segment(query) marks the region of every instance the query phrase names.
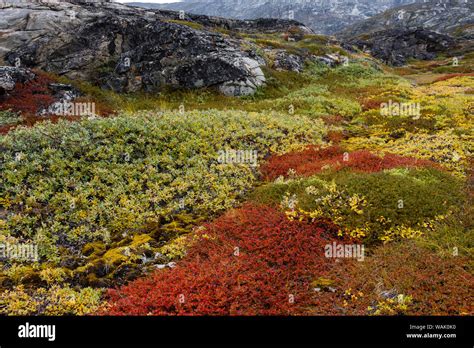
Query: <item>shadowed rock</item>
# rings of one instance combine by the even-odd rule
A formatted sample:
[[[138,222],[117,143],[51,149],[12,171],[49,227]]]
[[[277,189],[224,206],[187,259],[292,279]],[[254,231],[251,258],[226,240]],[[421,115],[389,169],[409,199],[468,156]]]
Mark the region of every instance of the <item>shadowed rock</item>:
[[[172,20],[160,11],[153,12],[112,3],[99,6],[84,6],[68,3],[54,4],[24,4],[7,6],[1,9],[0,31],[0,59],[12,65],[20,63],[23,67],[37,68],[73,79],[91,81],[100,86],[119,92],[133,92],[137,91],[158,92],[165,87],[189,89],[214,86],[226,95],[250,95],[266,81],[258,61],[247,52],[241,50],[239,41],[225,38],[220,34],[203,30],[197,30]]]
[[[390,65],[399,66],[406,64],[407,60],[412,58],[414,59],[427,60],[434,59],[438,53],[446,52],[456,47],[456,41],[448,35],[441,34],[425,29],[420,28],[415,30],[392,29],[377,32],[366,38],[360,38],[348,41],[347,43],[352,44],[363,50],[369,50],[371,55],[381,60]]]

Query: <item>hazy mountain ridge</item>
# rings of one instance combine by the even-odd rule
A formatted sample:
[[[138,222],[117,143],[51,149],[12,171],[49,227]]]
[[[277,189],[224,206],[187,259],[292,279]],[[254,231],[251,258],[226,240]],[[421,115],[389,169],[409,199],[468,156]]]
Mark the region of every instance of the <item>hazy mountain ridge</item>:
[[[467,35],[471,38],[473,37],[474,17],[474,2],[467,3],[462,0],[452,0],[446,1],[432,0],[425,3],[412,4],[391,9],[366,20],[357,23],[337,34],[342,38],[356,37],[362,35],[367,35],[378,31],[399,28],[423,28],[441,33],[459,37]]]
[[[294,19],[311,27],[315,32],[323,34],[333,34],[360,20],[366,19],[396,6],[413,3],[422,0],[303,0],[272,0],[247,1],[225,0],[187,0],[177,3],[162,4],[142,3],[129,3],[129,5],[160,9],[182,10],[192,13],[241,19],[270,18],[291,18],[294,14]]]
[[[336,34],[339,39],[349,44],[369,52],[375,57],[389,64],[399,66],[404,65],[408,59],[413,58],[422,60],[435,58],[438,53],[445,52],[452,55],[463,54],[472,51],[474,34],[474,4],[456,0],[444,1],[435,0],[424,3],[407,5],[392,9],[366,20],[358,22],[341,32]]]

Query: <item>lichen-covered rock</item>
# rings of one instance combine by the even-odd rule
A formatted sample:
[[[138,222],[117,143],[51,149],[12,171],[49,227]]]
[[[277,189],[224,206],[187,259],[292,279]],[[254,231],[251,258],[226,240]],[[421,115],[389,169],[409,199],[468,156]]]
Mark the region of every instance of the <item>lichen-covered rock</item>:
[[[465,47],[465,52],[472,52],[472,28],[474,24],[474,2],[461,0],[443,1],[429,0],[431,1],[418,1],[418,3],[394,8],[355,24],[336,34],[339,39],[344,42],[343,47],[347,48],[353,45],[392,65],[399,66],[404,65],[408,59],[433,59],[439,53],[448,52],[455,48]]]
[[[19,68],[6,66],[0,66],[0,94],[4,94],[10,91],[14,90],[16,83],[24,83],[31,80],[35,78],[35,74],[28,69]]]
[[[275,54],[274,67],[277,70],[283,70],[299,72],[303,71],[304,67],[304,59],[300,56],[288,53],[284,50],[280,50]]]
[[[5,29],[6,34],[0,38],[0,46],[4,48],[0,53],[0,61],[3,57],[10,65],[20,62],[22,66],[38,68],[74,79],[93,81],[99,86],[119,92],[133,92],[137,91],[158,92],[165,87],[190,89],[204,87],[215,87],[229,95],[243,95],[252,94],[256,88],[264,84],[265,78],[257,60],[241,49],[238,41],[224,38],[221,34],[192,28],[165,17],[163,13],[147,11],[116,4],[103,4],[99,7],[89,7],[66,3],[44,5],[34,4],[22,4],[0,9],[1,16],[0,29]]]
[[[241,60],[234,60],[233,65],[240,69],[248,72],[248,78],[244,80],[240,79],[237,79],[223,83],[219,86],[219,90],[224,94],[230,96],[249,95],[253,93],[257,87],[262,86],[265,82],[265,78],[264,74],[256,60],[249,58],[245,58]]]
[[[321,63],[331,68],[342,64],[345,62],[347,58],[338,54],[327,54],[323,56],[314,56],[310,57],[310,60],[314,62]]]
[[[396,66],[401,66],[405,64],[407,60],[411,58],[425,60],[434,59],[438,53],[445,52],[456,47],[456,40],[449,36],[421,28],[415,29],[392,29],[376,32],[365,38],[358,38],[348,42],[361,49],[370,51],[371,55],[389,64]]]

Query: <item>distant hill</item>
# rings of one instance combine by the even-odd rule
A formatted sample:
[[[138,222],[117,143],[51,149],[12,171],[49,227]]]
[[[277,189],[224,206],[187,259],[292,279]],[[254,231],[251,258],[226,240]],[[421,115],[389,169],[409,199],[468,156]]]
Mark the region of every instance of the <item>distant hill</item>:
[[[438,54],[444,52],[449,55],[461,55],[473,50],[474,28],[474,3],[462,0],[440,1],[432,0],[425,3],[412,4],[395,8],[355,24],[335,35],[348,46],[352,45],[369,52],[375,57],[393,65],[404,65],[409,58],[420,59],[433,59]]]
[[[350,38],[354,38],[383,30],[406,28],[409,29],[422,28],[444,34],[448,34],[455,37],[474,38],[474,2],[471,0],[467,1],[463,0],[450,0],[446,1],[434,0],[423,3],[411,4],[391,9],[384,12],[373,17],[357,23],[337,34],[338,37],[346,39]]]
[[[158,9],[183,10],[188,13],[202,14],[212,16],[241,19],[270,18],[288,18],[294,15],[294,19],[303,23],[313,29],[316,33],[325,34],[333,34],[346,28],[355,22],[369,18],[397,6],[413,3],[421,0],[244,0],[240,1],[232,0],[184,0],[183,2],[163,4],[145,3],[129,3],[129,5]]]

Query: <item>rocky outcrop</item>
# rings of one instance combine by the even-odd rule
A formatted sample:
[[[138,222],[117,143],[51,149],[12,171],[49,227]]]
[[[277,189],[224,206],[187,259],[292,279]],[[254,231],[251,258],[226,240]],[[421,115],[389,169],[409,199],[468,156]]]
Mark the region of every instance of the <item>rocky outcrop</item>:
[[[183,1],[164,4],[150,3],[130,3],[130,5],[148,8],[175,10],[181,10],[190,13],[239,19],[273,18],[286,19],[294,19],[308,26],[316,32],[323,34],[333,34],[346,28],[359,20],[363,20],[396,6],[417,2],[423,2],[424,0],[306,0],[299,1],[293,0],[251,0],[247,1],[225,0],[183,0]]]
[[[474,24],[474,3],[461,0],[433,0],[425,2],[394,8],[364,21],[357,23],[350,28],[337,34],[337,36],[343,43],[344,49],[354,46],[371,54],[389,64],[397,66],[404,65],[408,59],[434,59],[437,54],[446,52],[455,54],[454,50],[458,52],[472,50],[472,28]]]
[[[304,65],[304,59],[300,56],[294,54],[290,54],[283,50],[278,50],[275,54],[274,62],[273,67],[277,70],[282,70],[299,72],[303,71]]]
[[[336,54],[327,54],[323,56],[313,56],[311,57],[311,61],[322,64],[326,65],[328,67],[332,68],[343,64],[347,62],[348,62],[348,58],[339,54],[335,53]]]
[[[456,47],[456,41],[448,35],[439,34],[429,30],[420,28],[412,30],[394,29],[379,31],[365,38],[358,38],[347,42],[356,46],[360,49],[371,53],[371,55],[393,66],[400,66],[405,65],[407,60],[413,58],[413,59],[426,60],[434,59],[438,53],[446,52]]]
[[[68,3],[54,4],[25,4],[3,7],[0,11],[0,59],[11,65],[20,63],[22,67],[37,68],[73,79],[80,79],[94,82],[100,86],[120,92],[132,92],[136,91],[159,92],[165,87],[184,88],[214,87],[228,95],[244,95],[251,94],[266,82],[258,59],[250,52],[243,51],[238,40],[225,38],[219,33],[195,29],[178,21],[161,11],[148,11],[112,3],[99,6],[84,6]],[[233,25],[246,27],[250,30],[260,24],[235,21]],[[212,22],[217,19],[207,19]]]
[[[71,85],[67,84],[55,83],[49,83],[47,87],[52,96],[54,101],[51,104],[39,109],[36,113],[43,116],[46,115],[59,115],[64,114],[64,109],[61,109],[65,103],[70,103],[74,101],[81,96],[80,92],[75,88]]]
[[[393,8],[373,17],[359,22],[353,25],[349,28],[336,34],[338,38],[345,41],[363,36],[367,36],[380,31],[396,29],[412,29],[421,28],[439,33],[446,34],[455,37],[462,37],[465,33],[470,33],[474,24],[474,2],[462,0],[429,0],[429,1]]]
[[[295,20],[271,18],[258,18],[251,20],[241,20],[214,16],[210,16],[190,13],[188,12],[181,13],[176,11],[164,10],[159,10],[155,12],[162,16],[176,20],[185,20],[194,22],[202,25],[207,28],[220,28],[231,31],[249,33],[278,33],[290,31],[298,31],[305,34],[310,34],[314,32],[309,27],[304,25],[300,22]]]
[[[55,109],[56,105],[68,102],[72,102],[80,96],[80,92],[71,85],[53,82],[41,74],[36,73],[26,68],[6,66],[0,66],[0,104],[2,107],[6,105],[15,112],[25,110],[26,103],[32,107],[27,109],[31,114],[42,115],[56,115]]]
[[[29,70],[20,68],[5,66],[0,66],[0,95],[5,95],[9,92],[13,91],[17,83],[25,83],[34,79],[35,78],[35,74]]]

